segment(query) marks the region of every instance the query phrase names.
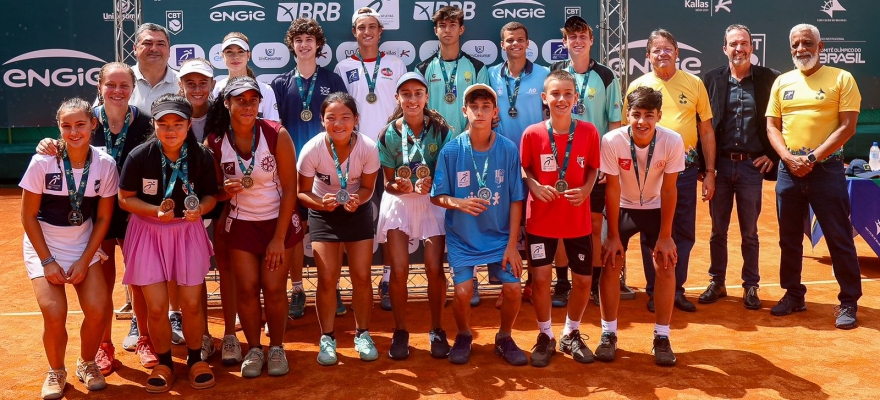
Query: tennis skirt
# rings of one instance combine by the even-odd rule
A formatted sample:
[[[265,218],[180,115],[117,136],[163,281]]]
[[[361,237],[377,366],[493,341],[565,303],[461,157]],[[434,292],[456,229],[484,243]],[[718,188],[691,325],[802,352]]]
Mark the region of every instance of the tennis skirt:
[[[39,221],[43,236],[52,256],[53,256],[66,274],[69,270],[70,266],[81,257],[88,243],[93,227],[92,219],[87,219],[81,226],[57,226]],[[44,277],[44,271],[43,264],[26,233],[23,238],[23,256],[29,279],[34,279]],[[105,253],[99,248],[88,265],[90,266],[107,259]]]
[[[377,229],[377,241],[384,244],[387,240],[387,231],[397,229],[412,239],[423,240],[434,236],[445,235],[445,209],[432,204],[428,195],[411,194],[395,195],[385,192],[382,196]]]
[[[210,267],[210,258],[213,254],[213,248],[201,218],[191,222],[178,217],[169,222],[162,222],[156,217],[147,217],[131,214],[122,251],[125,258],[126,269],[123,279],[123,284],[142,286],[175,280],[181,286],[192,286],[202,284]]]
[[[223,239],[228,247],[254,254],[265,254],[267,246],[274,236],[278,220],[277,218],[263,221],[254,221],[238,219],[227,217],[223,223],[225,224],[222,231]],[[295,247],[303,238],[306,231],[300,222],[299,215],[294,213],[292,222],[288,227],[285,237],[285,249]]]
[[[341,206],[337,207],[332,211],[321,211],[310,209],[308,222],[311,242],[353,242],[374,238],[372,202],[360,205],[355,212],[348,212]]]

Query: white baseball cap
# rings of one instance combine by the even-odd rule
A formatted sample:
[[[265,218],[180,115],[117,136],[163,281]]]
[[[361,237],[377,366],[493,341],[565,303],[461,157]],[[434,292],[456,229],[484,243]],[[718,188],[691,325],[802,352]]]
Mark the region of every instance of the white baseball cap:
[[[209,64],[202,61],[197,60],[193,61],[187,62],[183,65],[178,73],[178,77],[179,79],[188,74],[193,73],[197,73],[205,76],[209,78],[213,78],[213,68]]]
[[[242,39],[237,37],[231,37],[223,42],[221,47],[221,51],[224,50],[231,45],[237,45],[246,51],[250,51],[248,43]]]

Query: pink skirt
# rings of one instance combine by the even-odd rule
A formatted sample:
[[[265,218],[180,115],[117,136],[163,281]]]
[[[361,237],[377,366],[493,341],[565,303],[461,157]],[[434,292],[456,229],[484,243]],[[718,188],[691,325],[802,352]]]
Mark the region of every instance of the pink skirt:
[[[123,283],[129,285],[142,286],[175,280],[181,286],[192,286],[202,284],[210,267],[210,258],[214,253],[202,220],[188,222],[181,218],[176,218],[170,222],[162,222],[156,217],[145,217],[131,214],[122,251],[125,258],[126,265]]]

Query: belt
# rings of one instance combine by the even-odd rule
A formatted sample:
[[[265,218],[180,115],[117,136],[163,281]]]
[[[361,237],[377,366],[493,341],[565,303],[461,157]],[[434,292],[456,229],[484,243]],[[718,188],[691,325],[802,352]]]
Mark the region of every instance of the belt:
[[[742,161],[750,159],[754,159],[760,157],[764,155],[763,153],[737,153],[721,152],[721,157],[735,161]]]

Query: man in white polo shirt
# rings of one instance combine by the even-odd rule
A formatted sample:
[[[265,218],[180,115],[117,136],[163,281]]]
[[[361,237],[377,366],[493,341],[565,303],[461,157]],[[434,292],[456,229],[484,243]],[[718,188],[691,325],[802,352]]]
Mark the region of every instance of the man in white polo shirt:
[[[168,67],[168,61],[170,54],[170,42],[168,32],[164,27],[153,23],[143,23],[137,29],[135,35],[136,40],[134,50],[137,62],[133,68],[136,79],[135,86],[129,104],[136,107],[143,113],[150,115],[151,104],[163,94],[179,92],[178,78],[174,70]]]

